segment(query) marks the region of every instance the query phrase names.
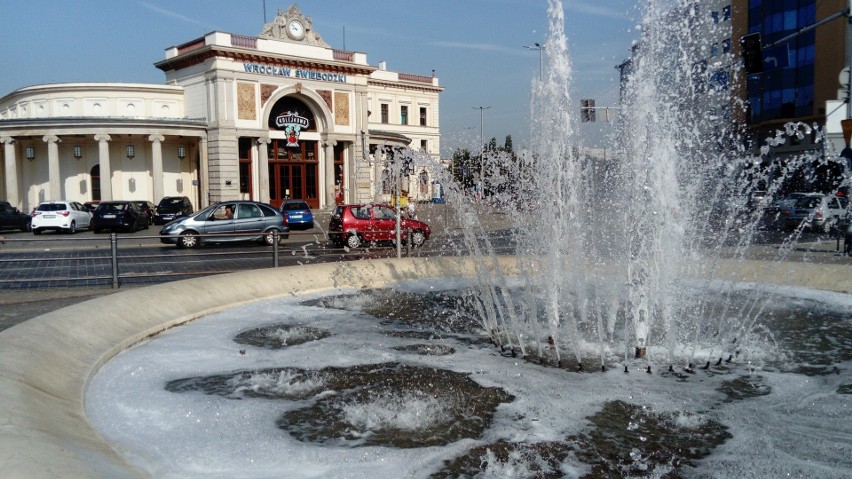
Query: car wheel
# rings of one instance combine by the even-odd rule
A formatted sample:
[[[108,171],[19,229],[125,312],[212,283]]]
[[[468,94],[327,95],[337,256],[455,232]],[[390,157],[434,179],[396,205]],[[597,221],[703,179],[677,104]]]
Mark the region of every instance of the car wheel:
[[[178,248],[194,248],[200,246],[200,242],[198,236],[191,232],[183,232],[178,239],[177,244]]]
[[[75,234],[77,231],[76,222],[74,221],[72,221],[68,229],[68,233],[71,234]]]
[[[361,238],[356,234],[350,234],[346,239],[346,246],[350,248],[351,249],[357,249],[361,244]]]
[[[423,245],[426,241],[426,237],[423,231],[418,230],[411,232],[411,244],[415,247],[419,247]]]
[[[270,232],[264,235],[264,243],[268,246],[273,246],[274,244],[274,240],[275,238],[272,232]],[[282,239],[282,235],[278,231],[278,241],[279,245]]]
[[[33,234],[35,235],[39,235],[43,232],[39,229],[35,228],[36,229],[32,229]]]

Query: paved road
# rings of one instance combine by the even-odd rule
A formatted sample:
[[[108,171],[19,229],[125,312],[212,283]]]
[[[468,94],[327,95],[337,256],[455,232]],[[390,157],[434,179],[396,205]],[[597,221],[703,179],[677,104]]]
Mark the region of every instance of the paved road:
[[[2,232],[7,244],[0,246],[0,331],[19,322],[74,303],[118,291],[113,288],[111,249],[109,235],[86,232],[70,235],[46,233],[37,237],[28,232]],[[273,267],[273,249],[266,246],[242,245],[221,245],[194,250],[179,250],[175,246],[160,244],[156,227],[131,234],[119,235],[118,247],[119,290],[192,277],[246,269]],[[335,261],[343,261],[396,256],[395,247],[368,248],[351,251],[332,247],[325,238],[324,228],[328,221],[328,212],[317,211],[317,227],[307,231],[294,231],[279,249],[279,266]],[[434,234],[423,248],[412,250],[410,254],[420,256],[459,254],[461,228],[446,205],[421,205],[417,216],[431,225]],[[836,253],[841,245],[831,238],[807,234],[785,254],[786,261],[800,262],[849,264],[852,275],[852,259]],[[480,212],[493,243],[497,245],[498,252],[510,253],[512,244],[505,215],[488,208],[481,208]],[[749,259],[776,260],[785,237],[782,233],[763,232],[746,252]]]

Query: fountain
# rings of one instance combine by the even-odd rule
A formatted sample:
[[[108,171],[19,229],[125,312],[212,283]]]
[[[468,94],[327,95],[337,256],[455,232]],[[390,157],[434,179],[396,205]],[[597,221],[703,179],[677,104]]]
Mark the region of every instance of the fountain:
[[[514,255],[501,256],[476,221],[478,204],[463,201],[461,186],[440,178],[463,225],[460,238],[474,254],[469,257],[417,258],[303,266],[203,278],[150,288],[161,301],[150,306],[148,291],[128,291],[39,317],[0,335],[0,388],[12,413],[0,418],[18,434],[2,440],[4,470],[24,478],[59,470],[81,477],[193,476],[294,477],[599,477],[722,475],[845,477],[851,468],[845,414],[852,381],[848,372],[852,355],[848,266],[749,260],[744,254],[763,222],[762,211],[726,210],[722,222],[705,200],[777,185],[776,179],[746,172],[743,151],[711,148],[705,143],[734,133],[717,128],[714,137],[680,125],[707,124],[692,110],[655,107],[682,103],[687,87],[659,97],[666,78],[651,60],[668,52],[655,39],[680,39],[663,28],[661,1],[651,0],[643,25],[643,53],[637,57],[620,131],[621,162],[603,164],[580,154],[569,85],[572,74],[560,2],[550,1],[547,77],[534,85],[535,135],[532,149],[509,170],[504,156],[486,160],[488,201],[498,204],[534,204],[536,215],[504,209],[513,221]],[[777,255],[783,261],[802,231],[795,231]]]

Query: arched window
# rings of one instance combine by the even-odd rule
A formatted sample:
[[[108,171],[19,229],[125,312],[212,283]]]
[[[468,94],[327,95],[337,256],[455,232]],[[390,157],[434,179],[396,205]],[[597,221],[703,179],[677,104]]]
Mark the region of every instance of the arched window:
[[[390,172],[386,166],[381,173],[381,190],[383,194],[390,194],[392,189],[392,185],[391,176]]]
[[[100,173],[100,169],[99,164],[93,166],[90,171],[91,185],[92,201],[101,201]]]
[[[422,170],[419,176],[419,192],[424,195],[428,194],[429,188],[429,176],[426,170]]]

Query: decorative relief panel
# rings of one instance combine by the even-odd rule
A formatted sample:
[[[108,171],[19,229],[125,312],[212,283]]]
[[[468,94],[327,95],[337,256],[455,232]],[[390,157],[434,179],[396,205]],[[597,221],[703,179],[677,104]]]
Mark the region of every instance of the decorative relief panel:
[[[256,97],[254,84],[250,83],[237,83],[237,90],[238,119],[245,120],[257,120],[256,107]]]
[[[350,125],[349,114],[349,94],[345,92],[334,92],[334,106],[335,123],[339,125],[346,126]]]
[[[265,104],[277,89],[279,86],[268,84],[261,84],[261,100],[260,102],[263,107]]]
[[[318,93],[325,102],[328,108],[333,111],[332,94],[332,92],[328,90],[317,90],[316,92]]]

